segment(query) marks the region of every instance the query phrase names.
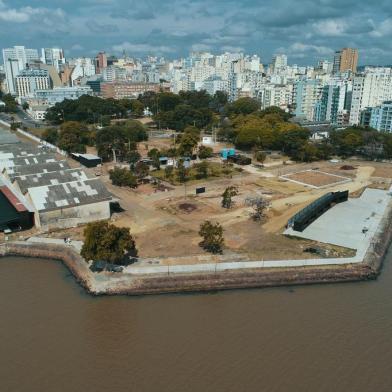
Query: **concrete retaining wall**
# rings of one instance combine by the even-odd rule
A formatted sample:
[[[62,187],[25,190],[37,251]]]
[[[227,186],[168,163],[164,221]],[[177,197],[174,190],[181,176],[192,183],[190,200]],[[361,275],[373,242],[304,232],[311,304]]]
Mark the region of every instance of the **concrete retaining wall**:
[[[228,269],[218,268],[207,271],[202,269],[198,272],[188,273],[182,272],[170,273],[166,267],[166,275],[162,271],[157,274],[152,271],[145,269],[143,274],[117,273],[92,273],[83,258],[70,247],[65,247],[60,245],[19,242],[6,243],[0,246],[0,256],[17,256],[61,260],[70,270],[81,285],[90,293],[94,295],[114,295],[123,294],[134,295],[185,292],[208,291],[235,289],[308,284],[356,281],[375,279],[380,271],[383,259],[392,239],[392,211],[390,210],[383,219],[376,236],[361,262],[331,265],[331,260],[326,259],[322,260],[318,259],[319,265],[281,266],[272,268],[266,264],[261,268],[243,268],[243,262],[235,263],[238,269]]]

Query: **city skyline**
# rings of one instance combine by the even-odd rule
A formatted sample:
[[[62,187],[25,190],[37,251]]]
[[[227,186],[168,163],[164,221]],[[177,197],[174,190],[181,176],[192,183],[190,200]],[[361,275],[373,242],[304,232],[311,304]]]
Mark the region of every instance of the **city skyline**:
[[[275,53],[286,53],[290,62],[302,65],[316,63],[319,59],[332,58],[336,49],[343,47],[354,47],[359,49],[359,65],[370,64],[386,65],[391,63],[390,56],[392,31],[391,24],[392,5],[382,0],[377,8],[362,1],[357,2],[347,1],[343,4],[327,0],[316,2],[301,1],[296,3],[294,8],[284,0],[268,1],[259,6],[245,0],[239,2],[173,1],[166,3],[151,1],[143,2],[102,0],[96,1],[88,0],[81,2],[60,0],[51,2],[44,0],[37,6],[24,0],[0,0],[0,32],[3,48],[22,44],[28,47],[51,47],[58,46],[64,48],[67,56],[93,56],[99,51],[104,50],[109,54],[121,54],[124,49],[132,57],[141,57],[149,55],[164,56],[171,59],[187,56],[190,51],[208,51],[214,53],[229,51],[260,54],[263,63],[268,63]]]

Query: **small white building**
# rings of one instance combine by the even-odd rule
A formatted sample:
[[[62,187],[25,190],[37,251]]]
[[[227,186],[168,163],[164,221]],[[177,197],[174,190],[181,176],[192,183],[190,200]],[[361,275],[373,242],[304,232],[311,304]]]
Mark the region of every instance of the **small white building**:
[[[203,135],[201,144],[205,146],[209,146],[214,145],[214,141],[212,136],[204,136]]]
[[[47,110],[49,106],[47,105],[35,105],[37,106],[32,106],[27,109],[27,113],[34,119],[38,121],[42,121],[46,119],[45,118],[46,110]]]

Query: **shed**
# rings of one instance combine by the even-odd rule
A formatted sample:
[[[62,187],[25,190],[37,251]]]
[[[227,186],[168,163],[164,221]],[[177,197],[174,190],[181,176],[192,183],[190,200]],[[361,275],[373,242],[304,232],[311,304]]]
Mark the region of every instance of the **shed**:
[[[97,166],[102,164],[102,158],[93,154],[87,154],[71,153],[72,157],[79,162],[84,166],[90,168],[97,167]]]

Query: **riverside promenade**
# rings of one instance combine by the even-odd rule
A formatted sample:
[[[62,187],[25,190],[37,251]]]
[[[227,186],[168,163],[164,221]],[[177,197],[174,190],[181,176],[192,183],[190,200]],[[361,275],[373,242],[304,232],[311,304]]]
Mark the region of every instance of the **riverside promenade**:
[[[198,291],[204,291],[289,285],[367,280],[376,278],[380,271],[383,259],[392,239],[392,201],[389,193],[384,191],[377,203],[377,213],[368,210],[368,219],[366,219],[368,230],[364,233],[365,237],[358,245],[355,256],[346,258],[331,258],[292,260],[231,261],[185,265],[146,265],[150,260],[141,260],[135,265],[128,266],[120,273],[108,272],[94,273],[89,269],[89,265],[80,255],[81,243],[76,241],[66,244],[61,240],[38,237],[33,237],[26,241],[6,242],[0,245],[0,256],[18,256],[59,260],[63,262],[88,292],[94,295],[112,295],[125,294],[132,295]],[[357,221],[357,229],[362,231],[362,222]]]

